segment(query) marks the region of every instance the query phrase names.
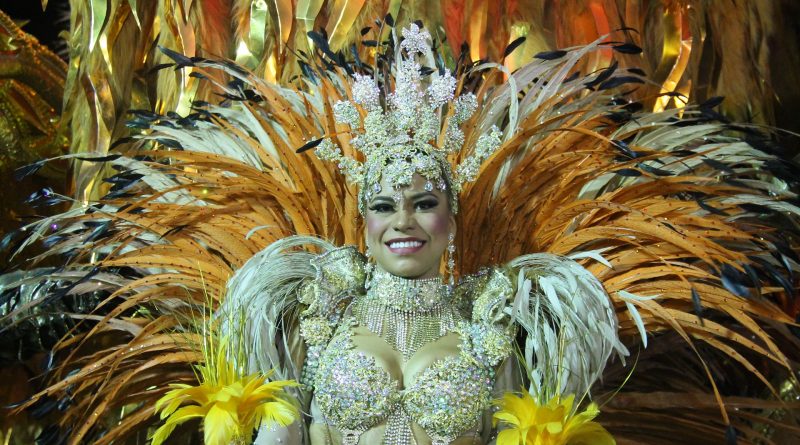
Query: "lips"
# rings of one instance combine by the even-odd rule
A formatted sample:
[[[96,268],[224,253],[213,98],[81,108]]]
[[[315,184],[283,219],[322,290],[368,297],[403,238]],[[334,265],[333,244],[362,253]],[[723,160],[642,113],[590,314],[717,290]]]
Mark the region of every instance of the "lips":
[[[415,253],[422,249],[425,243],[425,241],[415,238],[402,238],[400,239],[393,239],[385,243],[385,244],[391,253],[399,255],[407,255]]]

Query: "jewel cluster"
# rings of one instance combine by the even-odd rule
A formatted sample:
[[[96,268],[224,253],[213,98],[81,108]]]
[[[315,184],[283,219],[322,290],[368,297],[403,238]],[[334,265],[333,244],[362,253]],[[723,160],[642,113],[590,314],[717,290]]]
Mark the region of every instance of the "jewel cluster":
[[[460,126],[472,116],[478,105],[476,95],[467,93],[455,98],[457,82],[449,70],[435,71],[426,76],[421,60],[433,60],[429,32],[412,24],[402,31],[403,38],[393,72],[394,91],[383,98],[378,81],[373,77],[355,74],[351,88],[352,101],[338,101],[333,108],[335,120],[350,127],[357,135],[351,139],[350,144],[365,155],[364,164],[344,155],[340,147],[330,138],[324,140],[315,148],[318,158],[335,162],[348,180],[360,186],[360,209],[364,212],[364,203],[370,200],[372,195],[381,192],[380,181],[385,178],[396,190],[410,185],[414,174],[418,174],[426,179],[426,189],[430,191],[434,186],[444,193],[450,185],[451,209],[457,210],[455,198],[464,183],[475,179],[481,165],[501,144],[501,133],[496,127],[478,138],[472,151],[453,172],[447,156],[462,150],[466,139]],[[381,79],[385,83],[390,83],[392,79]]]

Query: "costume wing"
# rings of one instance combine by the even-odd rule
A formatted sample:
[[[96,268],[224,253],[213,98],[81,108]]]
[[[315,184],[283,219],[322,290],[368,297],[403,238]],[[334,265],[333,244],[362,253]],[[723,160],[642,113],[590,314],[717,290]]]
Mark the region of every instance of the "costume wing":
[[[799,272],[796,245],[798,210],[791,164],[777,157],[769,139],[749,127],[729,124],[713,109],[719,102],[655,112],[645,110],[653,102],[635,100],[636,91],[648,82],[633,71],[619,71],[616,65],[585,75],[577,71],[582,59],[605,47],[600,41],[588,46],[540,54],[538,60],[510,74],[508,83],[482,86],[484,109],[464,138],[474,140],[494,124],[506,129],[504,143],[483,166],[477,180],[463,189],[456,247],[463,274],[471,273],[486,264],[502,264],[531,251],[573,257],[601,283],[619,320],[619,335],[630,349],[647,358],[647,365],[639,364],[634,372],[616,365],[607,368],[603,392],[618,395],[606,405],[619,429],[611,433],[626,438],[628,421],[644,412],[650,421],[638,423],[647,443],[675,440],[662,426],[679,422],[686,437],[721,437],[738,429],[763,438],[749,426],[752,418],[727,411],[725,397],[742,397],[754,409],[761,406],[763,394],[753,388],[745,374],[760,381],[773,396],[796,360],[797,338],[787,330],[796,285],[790,280]],[[600,296],[597,285],[570,284],[567,271],[581,278],[586,271],[522,256],[537,267],[554,268],[557,281],[548,279],[524,308],[529,342],[535,338],[546,346],[545,359],[553,354],[552,328],[535,326],[536,315],[548,311],[579,328],[596,329],[594,335],[601,339],[608,333],[571,316],[578,306],[592,298],[566,304],[569,289]],[[592,376],[605,348],[586,358],[586,364],[565,356]],[[538,357],[529,343],[525,349],[534,368]],[[600,321],[609,320],[599,305],[595,310]],[[740,365],[741,372],[719,372]],[[660,394],[657,406],[652,404],[654,392]],[[697,407],[688,415],[686,404]]]
[[[65,301],[70,309],[65,325],[70,334],[57,344],[46,372],[49,384],[21,406],[27,407],[47,396],[60,401],[44,408],[54,416],[52,434],[74,443],[111,443],[158,422],[152,408],[170,384],[196,381],[191,365],[200,361],[198,331],[192,327],[198,316],[214,311],[227,292],[229,309],[259,307],[245,333],[259,353],[252,365],[261,370],[275,369],[290,377],[299,371],[292,358],[284,356],[293,325],[281,325],[276,318],[295,309],[294,288],[313,273],[306,254],[293,249],[304,243],[325,251],[331,244],[309,238],[287,238],[297,234],[316,236],[339,245],[358,243],[362,233],[353,191],[335,175],[335,167],[295,150],[322,134],[332,132],[332,101],[344,94],[331,79],[310,82],[306,91],[289,90],[259,80],[231,64],[196,60],[195,76],[227,73],[236,81],[216,85],[227,100],[219,105],[197,103],[193,113],[184,116],[134,111],[128,126],[141,130],[129,155],[80,155],[89,163],[109,166],[117,173],[106,180],[107,193],[99,202],[80,203],[68,212],[32,223],[2,241],[20,249],[40,242],[46,250],[33,261],[52,257],[67,258],[58,271],[5,280],[0,291],[18,305],[1,320],[3,328],[28,313],[47,321],[50,312],[62,313]],[[71,198],[46,192],[38,196],[41,205],[60,203]],[[100,420],[125,406],[126,419],[106,424]],[[29,293],[31,304],[22,304]]]

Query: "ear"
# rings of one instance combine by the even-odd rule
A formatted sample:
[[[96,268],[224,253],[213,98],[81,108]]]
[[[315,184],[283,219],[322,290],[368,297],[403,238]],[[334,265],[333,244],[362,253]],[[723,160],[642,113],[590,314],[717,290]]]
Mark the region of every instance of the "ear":
[[[452,212],[449,214],[449,218],[448,229],[450,234],[456,235],[457,229],[456,221],[455,216]]]

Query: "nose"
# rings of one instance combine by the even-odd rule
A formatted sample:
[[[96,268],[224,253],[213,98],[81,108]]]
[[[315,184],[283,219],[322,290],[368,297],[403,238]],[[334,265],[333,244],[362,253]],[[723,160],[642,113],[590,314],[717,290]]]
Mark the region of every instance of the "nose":
[[[396,231],[402,232],[406,232],[413,229],[416,224],[413,213],[404,208],[397,210],[395,215],[396,217],[394,222],[393,227]]]

